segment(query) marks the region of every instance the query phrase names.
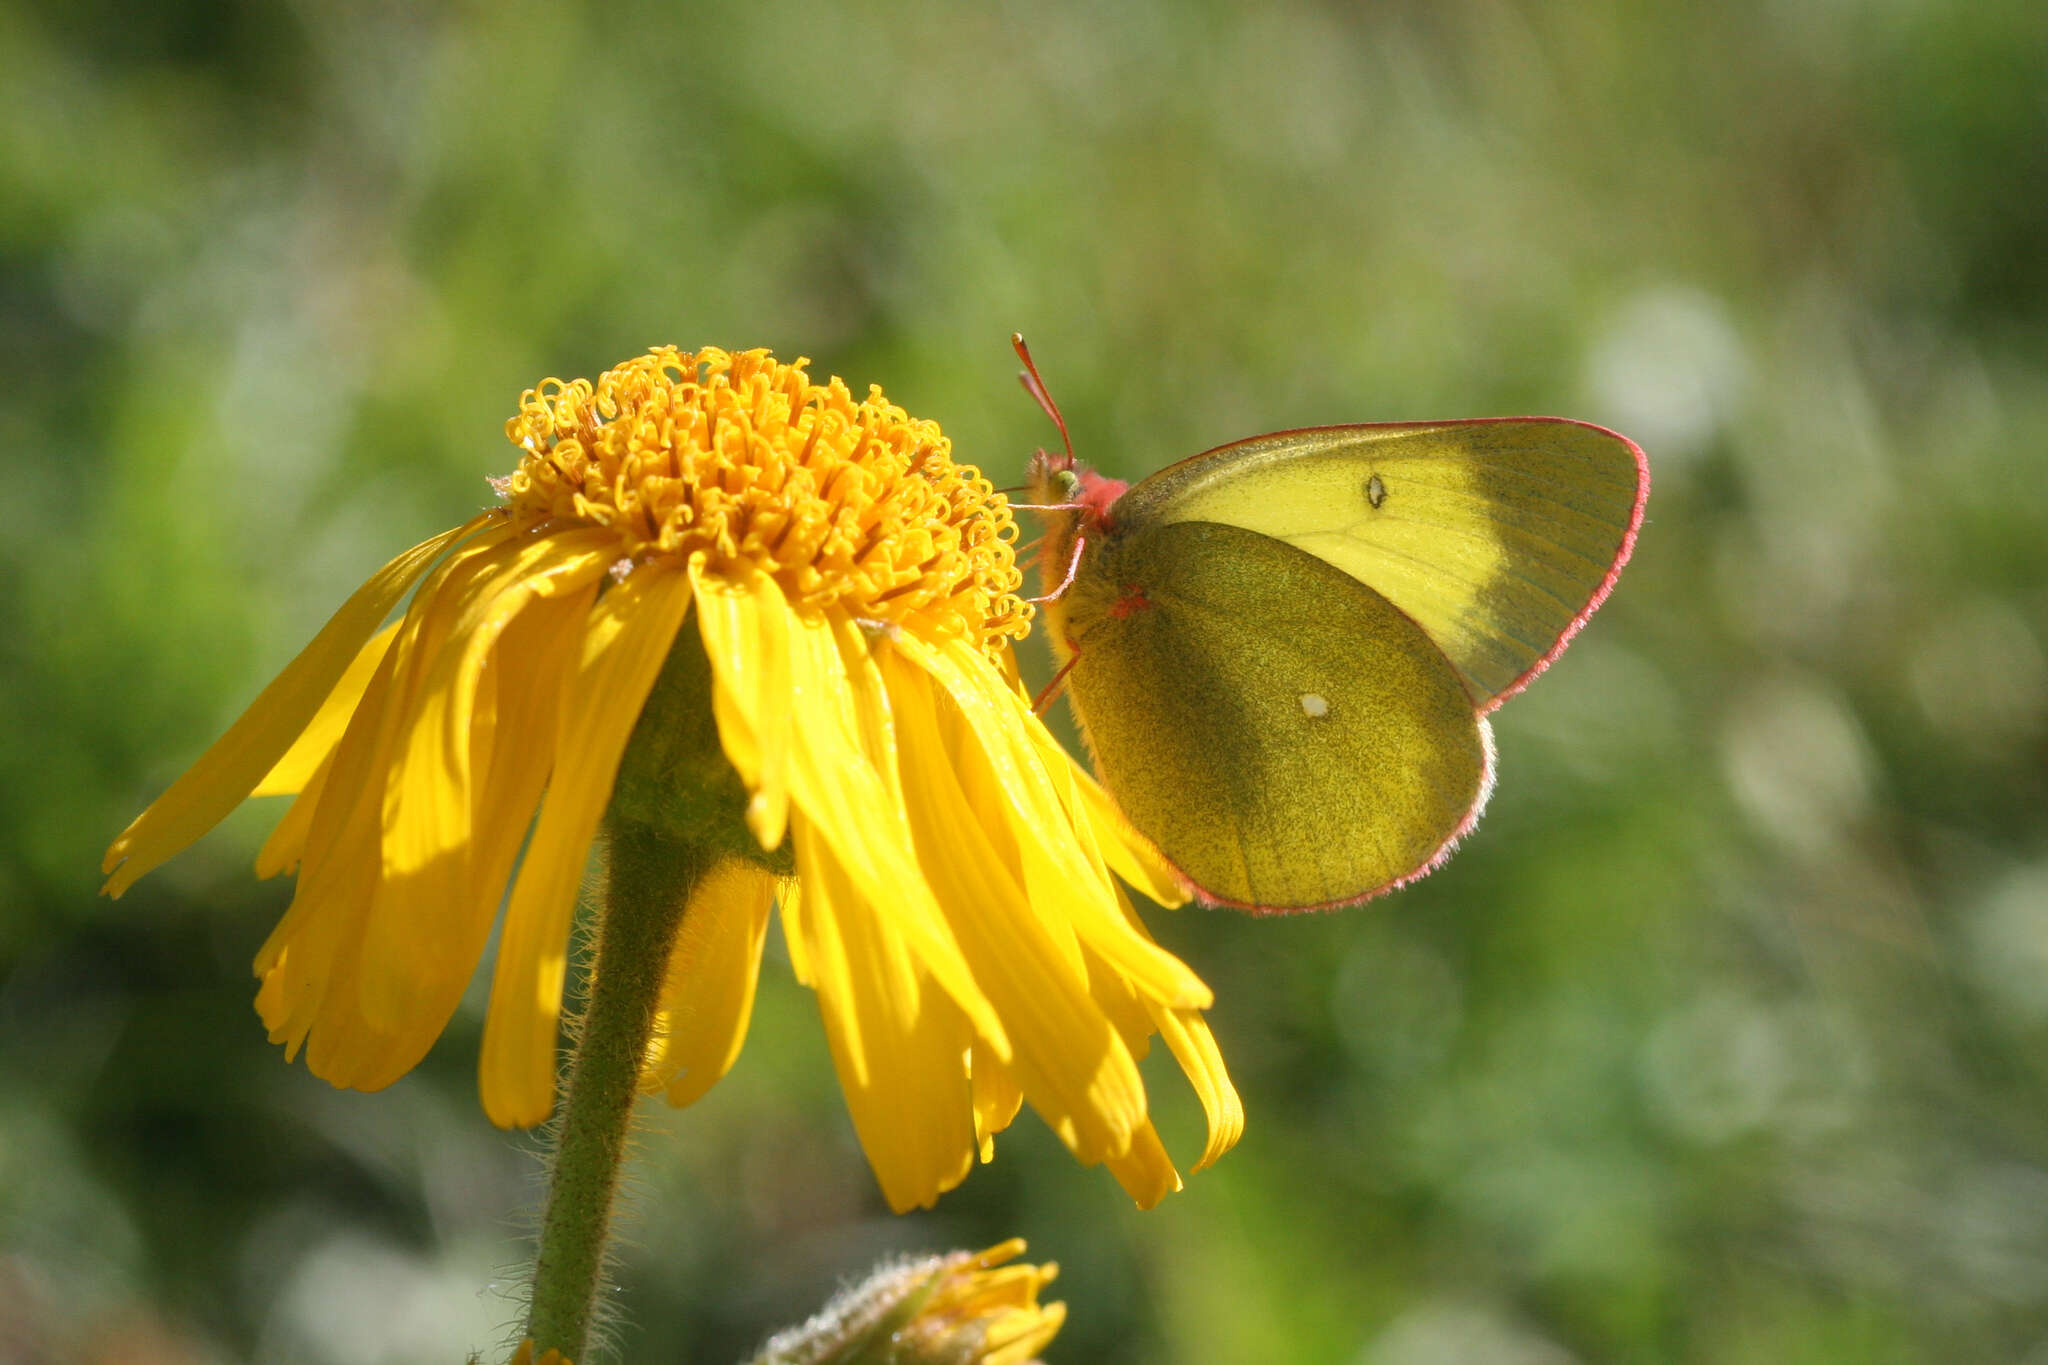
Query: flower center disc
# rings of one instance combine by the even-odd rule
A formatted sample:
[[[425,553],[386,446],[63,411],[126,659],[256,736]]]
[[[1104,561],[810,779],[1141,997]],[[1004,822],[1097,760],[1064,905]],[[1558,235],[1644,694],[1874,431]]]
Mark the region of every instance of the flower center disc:
[[[913,419],[874,386],[857,402],[840,378],[812,384],[802,358],[785,365],[760,348],[740,353],[661,347],[589,380],[547,380],[524,394],[506,435],[525,452],[518,469],[501,487],[522,530],[579,523],[612,529],[626,562],[704,554],[712,571],[748,562],[773,576],[798,610],[842,609],[857,617],[898,623],[916,617],[943,634],[964,634],[991,654],[1028,632],[1031,608],[1016,595],[1022,579],[1013,554],[1017,529],[1007,502],[973,466],[957,464],[937,423]]]

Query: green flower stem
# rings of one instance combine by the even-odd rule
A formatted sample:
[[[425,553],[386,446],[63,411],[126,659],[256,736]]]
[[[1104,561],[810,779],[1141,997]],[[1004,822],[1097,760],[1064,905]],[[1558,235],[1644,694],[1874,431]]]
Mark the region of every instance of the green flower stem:
[[[603,1279],[617,1191],[640,1076],[671,949],[691,890],[713,859],[700,844],[678,842],[642,824],[610,820],[609,857],[596,954],[578,1039],[569,1067],[535,1269],[528,1332],[539,1353],[554,1347],[570,1360],[583,1361]]]

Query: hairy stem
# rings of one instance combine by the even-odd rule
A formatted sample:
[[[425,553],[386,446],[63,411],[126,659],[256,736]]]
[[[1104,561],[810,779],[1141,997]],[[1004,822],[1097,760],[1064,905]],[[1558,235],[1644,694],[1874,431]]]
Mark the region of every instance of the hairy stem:
[[[619,1183],[640,1076],[670,952],[691,889],[708,869],[710,858],[702,847],[668,838],[644,825],[613,820],[610,824],[609,863],[587,1005],[568,1072],[535,1268],[527,1334],[541,1353],[552,1347],[574,1361],[584,1361],[603,1278]]]

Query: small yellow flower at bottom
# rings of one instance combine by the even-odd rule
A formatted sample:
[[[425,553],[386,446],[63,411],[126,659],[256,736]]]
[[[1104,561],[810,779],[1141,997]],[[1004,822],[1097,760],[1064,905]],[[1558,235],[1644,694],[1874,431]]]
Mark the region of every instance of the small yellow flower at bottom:
[[[529,1339],[522,1341],[508,1365],[574,1365],[573,1361],[552,1348],[537,1357],[534,1355],[535,1343]]]
[[[1210,989],[1144,930],[1116,876],[1167,905],[1186,899],[1170,871],[1041,725],[1018,681],[1011,643],[1029,629],[1008,504],[928,421],[758,352],[665,348],[586,380],[528,390],[506,432],[522,455],[497,508],[403,553],[369,580],[214,746],[114,842],[104,863],[113,895],[199,837],[250,794],[295,797],[256,861],[261,876],[298,869],[294,900],[257,957],[258,1009],[273,1039],[335,1085],[374,1091],[416,1065],[457,1008],[504,908],[479,1070],[484,1109],[501,1126],[538,1124],[554,1106],[559,1021],[578,886],[637,721],[674,649],[700,650],[709,670],[704,699],[734,785],[735,856],[696,887],[673,954],[644,1079],[678,1105],[695,1101],[732,1066],[747,1030],[771,907],[777,906],[795,974],[815,992],[857,1134],[892,1208],[923,1206],[959,1182],[1028,1101],[1083,1163],[1103,1163],[1142,1206],[1181,1186],[1150,1119],[1138,1062],[1157,1033],[1194,1086],[1209,1123],[1197,1170],[1237,1141],[1243,1114],[1202,1013]]]
[[[1057,1276],[1057,1265],[1009,1264],[1026,1249],[1022,1239],[1013,1239],[979,1253],[959,1252],[886,1265],[839,1295],[813,1318],[772,1338],[748,1365],[980,1365],[1021,1365],[1034,1359],[1058,1332],[1066,1316],[1063,1302],[1038,1303],[1039,1292]]]
[[[1015,1365],[1034,1358],[1055,1335],[1066,1317],[1064,1303],[1038,1304],[1038,1293],[1057,1275],[1057,1265],[1006,1264],[1025,1251],[1023,1239],[1013,1239],[976,1255],[956,1254],[936,1273],[931,1293],[900,1335],[911,1348],[906,1360],[956,1362],[960,1365]]]

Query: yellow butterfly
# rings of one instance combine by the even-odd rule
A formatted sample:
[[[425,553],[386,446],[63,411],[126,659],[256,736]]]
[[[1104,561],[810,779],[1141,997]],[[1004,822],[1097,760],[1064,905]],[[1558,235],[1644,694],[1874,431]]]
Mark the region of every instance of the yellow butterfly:
[[[1237,441],[1172,465],[1130,486],[1076,466],[1071,450],[1033,457],[1028,485],[1047,523],[1042,566],[1063,582],[1042,601],[1063,681],[1105,787],[1202,900],[1263,913],[1329,908],[1369,899],[1433,871],[1478,819],[1493,783],[1493,743],[1486,716],[1554,660],[1611,590],[1634,545],[1648,495],[1648,462],[1635,442],[1599,426],[1555,417],[1350,425],[1287,431]],[[1027,387],[1066,432],[1018,337]]]

